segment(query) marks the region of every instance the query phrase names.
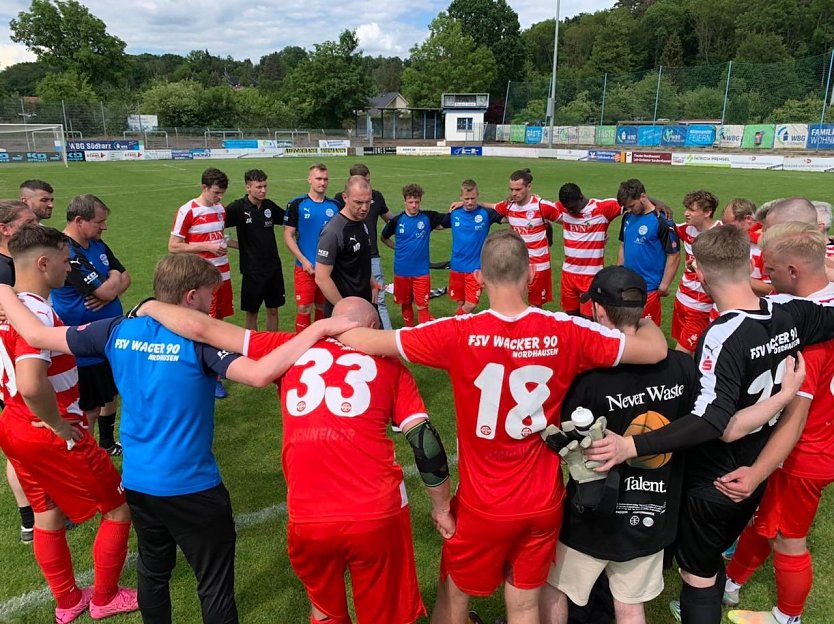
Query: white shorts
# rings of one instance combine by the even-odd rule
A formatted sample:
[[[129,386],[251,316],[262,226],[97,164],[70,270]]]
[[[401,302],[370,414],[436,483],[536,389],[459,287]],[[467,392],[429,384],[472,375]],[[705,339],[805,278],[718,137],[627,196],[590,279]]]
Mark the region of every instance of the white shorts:
[[[547,582],[565,594],[576,604],[580,606],[587,605],[591,591],[597,579],[603,572],[607,574],[612,595],[618,601],[624,604],[640,604],[650,601],[662,593],[664,587],[663,574],[663,551],[628,561],[620,562],[599,559],[580,552],[558,542],[556,560],[551,569]]]

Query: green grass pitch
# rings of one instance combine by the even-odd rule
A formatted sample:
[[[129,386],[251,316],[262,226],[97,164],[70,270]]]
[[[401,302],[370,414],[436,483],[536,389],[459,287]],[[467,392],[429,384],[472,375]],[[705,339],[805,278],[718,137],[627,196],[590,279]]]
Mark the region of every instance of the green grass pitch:
[[[105,239],[132,274],[133,284],[123,299],[128,306],[150,294],[152,269],[165,250],[175,209],[199,193],[200,171],[209,165],[224,169],[232,180],[225,202],[243,195],[243,171],[259,167],[269,174],[269,196],[280,204],[307,191],[308,158],[201,162],[80,163],[69,166],[3,165],[0,169],[0,198],[16,198],[19,183],[26,178],[46,178],[56,189],[56,208],[50,225],[62,229],[67,201],[76,194],[96,193],[112,210]],[[239,521],[237,561],[237,598],[242,621],[253,624],[308,622],[308,607],[303,588],[293,575],[286,554],[285,484],[281,472],[279,410],[274,388],[255,390],[230,383],[230,398],[218,402],[215,451]],[[480,184],[481,197],[489,202],[505,198],[509,172],[529,166],[534,176],[534,192],[554,199],[562,182],[577,182],[589,198],[615,196],[619,182],[632,176],[642,179],[651,195],[665,200],[682,220],[681,200],[688,190],[708,188],[724,203],[734,197],[748,197],[757,203],[794,194],[831,201],[833,176],[807,173],[605,164],[507,158],[435,158],[377,157],[363,159],[371,168],[373,186],[382,191],[395,214],[402,208],[400,188],[413,181],[425,187],[424,208],[444,211],[458,196],[461,179],[472,177]],[[0,497],[0,622],[39,623],[51,620],[53,605],[30,549],[18,542],[18,519],[12,495],[3,480]],[[830,492],[825,497],[809,539],[815,559],[815,586],[808,603],[805,622],[827,622],[834,601],[824,588],[833,575],[834,529],[830,520],[834,503]],[[430,525],[428,498],[413,470],[408,476],[418,571],[427,608],[433,606],[441,540]],[[451,453],[454,449],[454,418],[450,386],[444,373],[415,366],[414,371],[432,417]],[[175,622],[188,624],[201,621],[193,574],[181,557],[171,583]],[[773,576],[769,563],[759,571],[742,593],[744,608],[769,609],[776,597]],[[89,573],[95,521],[68,533],[77,573]],[[679,585],[676,572],[667,572],[667,591],[647,607],[650,623],[672,622],[665,603],[675,596]],[[280,313],[281,330],[292,331],[294,320],[291,257],[279,239],[289,300]],[[331,180],[329,195],[340,191],[350,165],[362,158],[327,159]],[[504,612],[499,595],[473,603],[488,623]],[[432,235],[432,260],[449,257],[450,234],[439,230]],[[430,301],[435,316],[453,314],[455,305],[444,297]],[[607,262],[616,260],[617,223],[611,229]],[[386,278],[392,278],[392,252],[380,246]],[[403,440],[398,440],[398,454],[404,466],[414,461]],[[231,256],[236,303],[240,291],[235,250]],[[668,333],[673,298],[664,300],[664,328]],[[557,267],[562,251],[560,230],[557,226],[554,253]],[[432,271],[433,286],[446,285],[445,271]],[[131,564],[122,576],[125,584],[135,584],[135,567]],[[393,322],[398,326],[402,319],[388,299]],[[139,614],[119,617],[120,622],[141,622]],[[242,325],[243,315],[239,313],[231,321]],[[86,614],[78,622],[91,621]]]

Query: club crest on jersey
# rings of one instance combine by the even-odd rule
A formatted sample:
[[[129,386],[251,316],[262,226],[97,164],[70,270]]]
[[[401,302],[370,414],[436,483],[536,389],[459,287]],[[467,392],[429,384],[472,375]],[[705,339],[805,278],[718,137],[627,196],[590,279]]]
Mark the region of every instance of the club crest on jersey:
[[[347,402],[343,402],[340,407],[341,412],[346,414],[351,412],[351,404]]]
[[[335,213],[334,213],[333,209],[329,208],[328,207],[325,214],[329,217],[333,217]]]
[[[492,428],[490,426],[486,425],[481,425],[480,430],[481,434],[485,437],[487,437],[491,436],[492,432]]]
[[[646,225],[643,225],[639,226],[638,231],[639,235],[644,236],[648,233],[648,228]]]
[[[423,230],[425,227],[425,225],[422,221],[417,223],[417,229],[419,230]]]
[[[101,255],[100,253],[100,259],[104,266],[110,267],[109,266],[109,261],[106,254],[102,253]]]
[[[306,408],[306,402],[302,400],[298,402],[296,406],[296,411],[300,413],[304,412]]]
[[[271,218],[272,214],[270,209],[268,208],[264,210],[264,215],[267,219]]]
[[[479,214],[480,215],[476,215],[474,218],[475,223],[479,224],[483,222],[483,216]]]

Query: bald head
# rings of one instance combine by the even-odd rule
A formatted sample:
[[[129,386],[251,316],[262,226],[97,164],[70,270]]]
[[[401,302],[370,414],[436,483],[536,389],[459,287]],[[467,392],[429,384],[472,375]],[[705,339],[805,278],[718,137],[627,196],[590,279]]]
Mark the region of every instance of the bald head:
[[[334,316],[343,316],[357,323],[362,327],[377,328],[379,325],[379,317],[378,313],[371,303],[366,300],[359,297],[345,297],[335,304],[332,314]]]
[[[781,223],[794,222],[798,222],[805,223],[816,226],[818,222],[816,209],[811,201],[801,197],[792,197],[779,200],[773,203],[767,211],[764,221],[765,229]]]
[[[367,179],[361,175],[351,175],[347,181],[344,192],[347,197],[357,192],[371,191],[371,187]]]

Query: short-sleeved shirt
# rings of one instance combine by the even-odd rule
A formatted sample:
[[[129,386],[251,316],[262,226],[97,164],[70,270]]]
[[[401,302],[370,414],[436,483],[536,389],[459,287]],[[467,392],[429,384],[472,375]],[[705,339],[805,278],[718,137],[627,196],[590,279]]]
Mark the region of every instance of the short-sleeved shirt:
[[[118,297],[97,310],[90,310],[84,304],[85,298],[93,293],[107,280],[110,271],[125,272],[125,268],[106,243],[100,240],[90,240],[87,249],[69,238],[70,269],[63,287],[51,291],[51,299],[53,308],[67,325],[79,325],[103,319],[121,316],[123,312],[122,303]],[[77,365],[82,367],[102,363],[103,358],[77,357]]]
[[[333,267],[331,277],[342,297],[355,296],[371,301],[371,268],[370,241],[366,221],[354,221],[339,213],[325,226],[318,243],[316,262]]]
[[[407,504],[402,470],[396,462],[393,443],[385,432],[390,423],[401,428],[416,419],[426,418],[426,411],[413,377],[397,359],[365,355],[329,338],[318,342],[296,361],[283,377],[280,386],[283,427],[281,460],[288,488],[287,505],[291,522],[330,522],[368,520],[394,516]],[[262,357],[292,338],[296,334],[256,332],[250,336],[246,355],[255,359]]]
[[[13,260],[12,258],[4,254],[0,253],[0,284],[5,284],[13,286],[15,281],[15,272]]]
[[[565,507],[560,540],[569,547],[597,558],[616,561],[626,561],[658,552],[673,543],[676,533],[684,469],[683,454],[670,454],[670,461],[654,469],[635,467],[625,463],[615,468],[620,474],[620,488],[614,513],[607,516],[596,516],[590,513],[580,513],[571,505]],[[581,406],[592,411],[595,417],[606,416],[608,429],[622,436],[634,419],[652,410],[671,422],[690,413],[698,380],[698,373],[691,356],[671,350],[664,361],[650,365],[621,365],[615,368],[589,371],[576,379],[563,404],[561,421],[566,422],[574,409]],[[571,479],[568,483],[569,496],[576,490],[576,483]]]
[[[633,270],[644,278],[649,292],[657,290],[662,280],[665,269],[667,255],[671,255],[679,252],[679,244],[674,223],[653,212],[638,215],[628,212],[623,217],[620,233],[620,240],[623,244],[624,266]]]
[[[481,268],[481,252],[491,226],[501,222],[503,217],[494,210],[477,205],[472,211],[461,208],[442,216],[441,226],[445,228],[451,228],[452,242],[452,250],[450,267],[452,271],[463,273],[471,273]]]
[[[125,488],[155,496],[174,496],[200,492],[219,485],[221,478],[212,450],[214,431],[214,389],[218,375],[225,375],[231,363],[240,356],[180,337],[151,318],[124,319],[120,317],[68,329],[67,342],[73,353],[83,356],[107,355],[121,396],[120,439],[123,449],[123,482]]]
[[[675,299],[688,309],[700,312],[709,312],[713,306],[713,301],[704,290],[692,266],[694,258],[692,251],[692,245],[700,232],[692,225],[684,223],[676,225],[676,231],[685,255],[684,271],[681,277]],[[722,226],[722,221],[715,221],[711,227]]]
[[[536,195],[531,195],[528,202],[522,206],[513,202],[503,201],[495,205],[495,210],[500,214],[508,219],[510,227],[520,235],[528,248],[529,260],[532,267],[538,272],[550,269],[551,265],[550,251],[547,239],[547,228],[545,220],[555,221],[559,218],[560,214],[555,205],[551,202],[544,200]]]
[[[779,391],[786,367],[786,359],[810,344],[834,338],[834,309],[808,301],[781,296],[761,298],[758,310],[726,310],[712,323],[701,337],[695,350],[695,358],[701,377],[692,414],[702,418],[722,433],[736,412],[766,399]],[[742,466],[751,466],[766,443],[778,419],[778,415],[762,427],[731,443],[716,439],[688,450],[686,480],[693,495],[726,503],[726,498],[713,487],[714,480]]]
[[[564,494],[559,456],[544,444],[539,434],[549,425],[559,423],[561,405],[570,384],[577,375],[591,368],[613,366],[619,362],[625,342],[622,334],[581,318],[529,308],[515,317],[507,317],[490,310],[481,313],[437,320],[412,328],[398,330],[396,336],[399,353],[409,361],[447,370],[451,379],[456,409],[460,481],[458,500],[484,517],[505,519],[529,517],[554,511],[561,502]]]
[[[622,209],[616,199],[589,199],[585,207],[577,214],[572,213],[560,202],[555,203],[560,215],[558,221],[563,225],[564,251],[563,271],[579,275],[594,275],[604,267],[605,248],[608,238],[608,230],[611,222],[621,215]]]
[[[339,213],[339,209],[334,200],[326,197],[320,202],[315,201],[307,194],[293,199],[288,203],[284,219],[284,226],[294,227],[296,231],[297,244],[303,256],[309,260],[311,264],[315,265],[319,238],[324,228],[330,220]],[[302,267],[300,261],[296,260],[296,266]]]
[[[225,208],[220,204],[209,206],[202,206],[196,198],[179,207],[174,220],[171,235],[181,238],[187,243],[196,243],[219,242],[224,239],[225,219]],[[228,253],[220,256],[209,252],[199,252],[199,255],[208,261],[220,271],[223,280],[231,280]]]
[[[437,212],[428,210],[422,210],[412,217],[404,211],[398,214],[387,223],[382,233],[382,238],[387,239],[393,236],[397,239],[394,254],[394,275],[401,277],[418,277],[428,275],[430,267],[430,232],[440,226],[444,216]]]
[[[84,419],[84,413],[79,406],[78,376],[75,358],[71,355],[45,350],[37,349],[28,344],[6,320],[0,326],[0,365],[2,365],[2,398],[5,403],[2,418],[12,417],[28,422],[34,422],[40,420],[30,410],[18,392],[15,370],[16,363],[29,358],[42,360],[48,363],[47,376],[56,396],[58,411],[63,418],[76,421]],[[20,292],[17,296],[35,316],[47,327],[60,327],[64,325],[61,319],[43,298],[31,292]]]
[[[378,219],[381,215],[389,213],[389,209],[382,193],[376,190],[372,190],[372,197],[369,212],[365,219],[366,226],[367,224],[371,243],[371,258],[379,257],[379,253],[377,235],[377,223]],[[340,192],[333,199],[341,211],[345,204],[344,197],[344,193]]]
[[[249,201],[248,195],[230,203],[226,208],[225,227],[235,227],[239,247],[240,269],[241,274],[269,274],[282,268],[275,236],[275,227],[283,224],[285,211],[270,199],[265,198],[259,207]]]

